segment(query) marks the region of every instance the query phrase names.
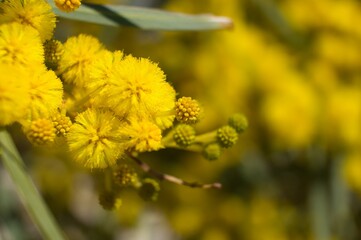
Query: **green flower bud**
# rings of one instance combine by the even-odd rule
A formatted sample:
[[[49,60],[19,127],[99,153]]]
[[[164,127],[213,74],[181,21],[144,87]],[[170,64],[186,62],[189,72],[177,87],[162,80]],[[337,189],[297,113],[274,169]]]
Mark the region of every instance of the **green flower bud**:
[[[238,113],[236,114],[235,114],[229,118],[228,124],[235,129],[237,133],[242,133],[248,126],[248,121],[246,117],[242,114]]]
[[[153,179],[149,178],[145,178],[147,179],[144,179],[140,188],[138,189],[138,193],[143,200],[148,201],[156,201],[158,197],[158,192],[159,194],[160,188],[159,183]]]
[[[99,204],[106,210],[113,210],[116,206],[117,201],[117,197],[115,193],[112,191],[105,191],[99,194],[99,196],[98,201],[99,199]]]
[[[62,43],[60,41],[53,39],[45,41],[44,46],[44,52],[45,62],[46,66],[50,69],[55,70],[57,69],[58,63],[64,51]]]
[[[180,146],[182,147],[186,147],[190,145],[194,142],[195,138],[195,131],[193,127],[189,125],[185,124],[181,124],[177,126],[174,131],[175,131],[173,137],[174,141]]]
[[[228,125],[222,127],[217,130],[217,139],[221,146],[225,148],[228,148],[232,146],[236,143],[238,139],[238,135],[235,129]]]
[[[138,180],[138,176],[134,169],[130,167],[130,166],[126,164],[122,164],[115,169],[114,174],[114,181],[121,186],[132,186],[136,184]]]
[[[213,143],[206,145],[203,150],[203,155],[207,160],[211,160],[211,161],[219,159],[222,149],[221,151],[221,146],[217,143]]]

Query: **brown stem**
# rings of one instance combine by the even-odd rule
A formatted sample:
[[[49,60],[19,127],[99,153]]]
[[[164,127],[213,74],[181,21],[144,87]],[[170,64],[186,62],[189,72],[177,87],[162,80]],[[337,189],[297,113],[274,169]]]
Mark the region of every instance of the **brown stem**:
[[[132,160],[138,164],[143,171],[148,173],[155,177],[161,181],[165,180],[176,184],[183,185],[193,188],[200,188],[207,189],[214,188],[219,189],[223,186],[219,183],[202,184],[195,182],[188,182],[174,176],[162,173],[159,172],[153,169],[147,164],[139,159],[135,157],[130,154],[127,155],[132,159]]]

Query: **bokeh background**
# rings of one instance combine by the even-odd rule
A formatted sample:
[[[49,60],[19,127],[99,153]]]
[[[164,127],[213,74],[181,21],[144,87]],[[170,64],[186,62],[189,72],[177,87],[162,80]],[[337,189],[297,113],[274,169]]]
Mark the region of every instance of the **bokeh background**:
[[[126,27],[114,28],[59,19],[55,36],[64,42],[69,36],[86,33],[96,36],[111,50],[119,49],[138,57],[146,57],[159,64],[180,96],[190,96],[199,100],[204,108],[204,118],[196,127],[198,133],[210,131],[225,124],[229,116],[237,112],[245,113],[249,121],[249,127],[233,148],[226,151],[219,160],[210,162],[198,154],[175,150],[165,150],[140,156],[143,160],[159,171],[166,172],[190,181],[211,182],[219,181],[224,185],[222,190],[192,189],[163,181],[158,201],[151,203],[142,201],[135,191],[123,191],[123,206],[117,211],[104,211],[98,203],[97,171],[89,172],[72,163],[63,151],[32,147],[17,128],[12,129],[13,135],[35,182],[57,220],[70,239],[168,240],[172,239],[207,240],[232,240],[236,239],[255,240],[336,240],[361,239],[361,21],[361,1],[357,0],[176,0],[119,0],[113,3],[152,7],[187,13],[208,13],[232,18],[235,26],[230,30],[203,32],[168,32],[146,31]],[[9,177],[0,165],[0,239],[42,239],[23,208]]]

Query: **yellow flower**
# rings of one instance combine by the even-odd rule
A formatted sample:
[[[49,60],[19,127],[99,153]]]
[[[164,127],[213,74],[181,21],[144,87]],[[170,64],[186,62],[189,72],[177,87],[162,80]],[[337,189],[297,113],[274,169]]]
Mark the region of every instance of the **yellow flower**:
[[[29,88],[29,84],[27,80],[29,76],[23,71],[11,65],[0,64],[0,126],[7,125],[19,120],[24,116],[28,107],[30,103]]]
[[[69,115],[70,117],[74,117],[80,112],[82,112],[89,108],[92,108],[96,106],[93,104],[94,100],[92,98],[89,90],[81,87],[75,87],[68,91],[64,91],[64,102],[62,108],[64,108]]]
[[[53,36],[53,32],[55,27],[56,18],[54,14],[50,5],[46,1],[42,0],[6,0],[0,3],[0,9],[2,10],[2,14],[0,16],[0,23],[17,22],[21,24],[29,26],[35,29],[39,32],[41,40],[44,41],[49,39]]]
[[[134,119],[132,119],[130,124],[121,128],[119,132],[124,138],[128,137],[130,139],[127,143],[127,149],[133,149],[139,152],[151,151],[158,150],[163,147],[161,141],[162,140],[161,129],[157,125],[152,122],[148,121],[141,121]]]
[[[175,91],[165,80],[165,76],[163,72],[158,66],[147,59],[142,58],[138,59],[128,55],[123,61],[114,68],[114,73],[110,78],[106,80],[106,84],[103,88],[101,101],[108,107],[109,107],[120,116],[125,116],[129,118],[135,116],[141,119],[145,118],[154,121],[158,118],[168,118],[172,115],[171,111],[174,107],[175,103]],[[159,119],[157,122],[161,122]]]
[[[58,71],[62,76],[64,80],[68,83],[72,83],[76,85],[81,87],[85,87],[87,83],[88,75],[90,66],[100,55],[104,49],[100,42],[94,37],[83,34],[78,35],[80,36],[72,37],[68,38],[64,45],[64,52],[58,64]]]
[[[27,26],[24,26],[18,23],[0,24],[0,62],[3,63],[16,64],[20,64],[24,66],[32,66],[41,65],[43,62],[43,57],[44,53],[43,49],[38,33],[33,29]]]
[[[77,115],[75,122],[71,127],[67,135],[67,140],[70,151],[76,161],[88,168],[105,168],[114,165],[124,150],[123,143],[124,142],[121,136],[117,130],[122,123],[114,116],[114,114],[108,111],[103,111],[95,109],[89,109]]]
[[[102,88],[106,85],[110,78],[114,77],[114,68],[121,63],[121,61],[123,57],[123,52],[119,51],[112,52],[104,50],[105,51],[102,51],[98,58],[92,62],[91,66],[89,68],[89,81],[86,86],[86,88],[90,90],[90,92],[95,92],[97,93],[98,88],[104,89]]]
[[[61,10],[66,12],[70,12],[74,11],[80,7],[81,3],[81,1],[79,0],[54,0],[55,3],[57,7]]]
[[[30,119],[35,119],[41,117],[49,117],[55,113],[60,106],[62,102],[63,91],[62,86],[60,79],[56,76],[54,72],[50,70],[48,71],[44,68],[36,69],[31,78],[29,78],[30,85],[30,89],[29,91],[31,99],[30,107],[28,111]]]

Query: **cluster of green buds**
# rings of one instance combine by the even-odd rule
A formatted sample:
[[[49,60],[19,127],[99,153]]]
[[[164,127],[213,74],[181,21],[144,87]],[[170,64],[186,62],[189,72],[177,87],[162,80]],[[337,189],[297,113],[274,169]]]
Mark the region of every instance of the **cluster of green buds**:
[[[187,98],[183,97],[177,101],[176,115],[179,123],[174,126],[163,139],[163,144],[165,147],[182,149],[192,151],[201,152],[204,157],[209,160],[215,160],[220,157],[223,150],[231,147],[236,144],[239,134],[243,133],[248,126],[248,122],[246,118],[243,114],[237,113],[230,117],[227,124],[217,129],[207,133],[197,135],[193,125],[199,121],[201,109],[197,101],[188,97]]]
[[[112,169],[108,171],[102,173],[106,176],[103,178],[104,182],[100,188],[101,190],[98,197],[99,203],[105,210],[111,210],[118,209],[122,204],[121,196],[121,192],[126,189],[132,189],[136,190],[141,198],[146,201],[155,201],[157,200],[160,189],[159,183],[155,179],[147,177],[140,178],[138,174],[131,164],[123,163]]]

